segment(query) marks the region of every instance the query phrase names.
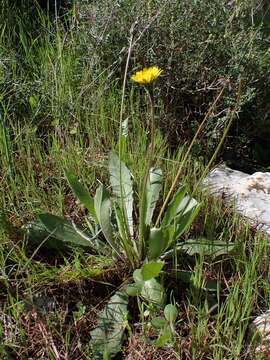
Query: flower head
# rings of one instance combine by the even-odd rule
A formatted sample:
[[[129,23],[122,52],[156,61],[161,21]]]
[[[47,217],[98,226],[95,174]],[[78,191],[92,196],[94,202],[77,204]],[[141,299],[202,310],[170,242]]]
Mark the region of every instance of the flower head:
[[[159,75],[160,75],[162,71],[159,67],[155,66],[152,66],[148,68],[144,68],[143,70],[138,71],[134,74],[133,74],[131,78],[133,81],[143,85],[147,85],[151,83],[156,80]]]

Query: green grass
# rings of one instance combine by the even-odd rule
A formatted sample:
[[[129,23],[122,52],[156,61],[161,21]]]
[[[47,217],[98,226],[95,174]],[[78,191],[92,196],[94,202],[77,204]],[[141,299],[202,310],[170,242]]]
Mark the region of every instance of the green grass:
[[[130,274],[124,264],[115,264],[113,260],[75,250],[68,254],[38,248],[16,233],[18,229],[42,212],[50,212],[81,223],[85,212],[75,200],[63,175],[64,167],[72,170],[93,195],[100,181],[108,185],[107,156],[110,151],[117,148],[122,79],[113,79],[110,69],[101,69],[87,46],[87,29],[78,27],[75,15],[70,18],[70,31],[66,31],[62,22],[56,24],[39,11],[37,20],[42,31],[36,32],[13,7],[14,19],[8,17],[0,29],[0,77],[1,85],[0,108],[1,113],[0,134],[1,197],[0,208],[12,225],[10,230],[1,216],[0,239],[0,359],[92,359],[89,343],[89,332],[95,325],[97,311],[102,308],[106,300]],[[175,342],[171,348],[151,350],[152,358],[162,358],[162,351],[168,351],[172,359],[255,359],[253,348],[249,348],[248,327],[254,316],[269,308],[270,297],[269,272],[269,243],[260,233],[254,234],[234,212],[218,201],[211,199],[208,194],[197,191],[194,196],[202,201],[204,207],[187,236],[234,242],[236,246],[233,253],[214,260],[202,254],[196,258],[180,257],[168,270],[168,283],[180,311],[177,321]],[[136,179],[143,177],[148,139],[148,115],[144,97],[129,81],[125,98],[124,118],[129,119],[129,131],[124,158]],[[166,139],[159,130],[156,139],[155,162],[163,169],[165,181],[163,199],[167,193],[186,151],[186,144],[182,144],[173,152],[168,147]],[[181,182],[187,183],[192,191],[205,167],[203,159],[189,157],[181,175]],[[149,347],[142,339],[141,328],[135,317],[129,320],[134,331],[133,343],[140,346],[142,357]],[[164,120],[165,110],[157,100],[156,113],[157,122]],[[219,283],[216,293],[204,290],[208,279]],[[128,356],[137,359],[136,346],[125,343]],[[184,282],[179,275],[184,270],[193,274],[189,283]],[[9,24],[15,19],[18,23],[14,32]],[[1,20],[7,14],[2,9]]]

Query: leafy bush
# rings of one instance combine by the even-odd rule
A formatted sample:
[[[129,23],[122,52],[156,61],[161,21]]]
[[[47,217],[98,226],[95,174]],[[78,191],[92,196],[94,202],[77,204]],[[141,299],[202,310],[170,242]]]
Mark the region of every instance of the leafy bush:
[[[131,31],[134,37],[131,58],[130,68],[142,67],[156,62],[163,70],[163,84],[161,93],[165,110],[159,125],[168,136],[169,143],[173,147],[192,138],[203,115],[221,87],[226,86],[224,96],[217,106],[198,144],[198,151],[210,155],[218,142],[225,126],[228,112],[235,100],[240,76],[243,84],[241,107],[238,118],[230,133],[230,140],[225,147],[225,156],[229,161],[234,158],[257,159],[262,164],[267,166],[270,152],[266,149],[270,135],[265,129],[269,129],[269,96],[268,85],[270,69],[269,48],[270,9],[267,0],[247,0],[241,1],[215,0],[208,2],[201,0],[165,1],[157,0],[125,1],[113,0],[109,2],[105,0],[88,2],[83,0],[74,1],[74,5],[67,21],[57,22],[40,9],[38,2],[28,1],[15,6],[15,2],[5,0],[1,9],[2,39],[0,71],[0,82],[4,104],[13,104],[9,111],[17,119],[33,120],[36,124],[69,123],[71,113],[81,118],[85,112],[78,107],[87,108],[91,105],[91,97],[95,98],[96,75],[103,70],[105,77],[109,73],[109,81],[121,78],[128,49],[128,39]],[[88,96],[82,96],[82,89],[89,89]],[[36,99],[36,108],[31,106],[31,98]],[[54,73],[62,74],[56,80]]]
[[[217,91],[227,82],[225,95],[217,107],[200,142],[200,152],[202,144],[205,152],[210,154],[218,142],[224,127],[226,116],[235,99],[240,76],[243,82],[241,111],[238,120],[230,134],[233,138],[233,151],[238,148],[239,156],[243,156],[243,147],[249,139],[251,144],[256,136],[270,137],[263,129],[269,128],[269,112],[266,112],[269,101],[269,92],[267,84],[269,80],[270,67],[267,58],[269,44],[268,40],[270,8],[266,1],[259,0],[251,1],[247,0],[241,1],[215,0],[208,2],[204,0],[163,1],[157,0],[135,2],[114,0],[110,2],[104,1],[94,2],[92,6],[92,16],[89,21],[89,33],[96,45],[96,51],[104,68],[115,62],[119,64],[119,73],[122,72],[127,49],[130,30],[134,27],[134,45],[132,51],[132,66],[145,66],[150,63],[156,63],[164,69],[162,93],[166,114],[161,125],[168,135],[170,145],[175,145],[192,137],[197,126]],[[253,152],[250,157],[256,157]]]

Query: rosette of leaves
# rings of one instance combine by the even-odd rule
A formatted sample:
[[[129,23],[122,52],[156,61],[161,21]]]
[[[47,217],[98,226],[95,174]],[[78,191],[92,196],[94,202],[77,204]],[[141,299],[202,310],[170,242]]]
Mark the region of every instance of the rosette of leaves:
[[[134,178],[127,166],[112,152],[109,157],[109,166],[111,193],[102,183],[97,189],[94,197],[90,196],[88,191],[70,171],[65,171],[66,178],[75,195],[88,211],[85,221],[89,226],[86,230],[73,223],[54,215],[48,214],[40,214],[38,223],[33,223],[28,226],[28,232],[30,236],[40,242],[42,238],[45,244],[55,247],[64,247],[79,246],[85,248],[90,248],[93,252],[122,259],[129,264],[130,270],[134,272],[135,283],[128,286],[126,290],[120,291],[111,298],[98,319],[98,326],[91,334],[91,342],[94,355],[98,358],[102,355],[109,357],[117,353],[121,347],[127,323],[127,313],[128,297],[134,295],[138,296],[148,303],[153,303],[162,310],[166,302],[165,290],[160,280],[160,273],[165,263],[161,258],[171,256],[170,251],[181,242],[181,236],[189,228],[199,211],[201,205],[188,194],[187,187],[181,185],[168,206],[158,227],[154,227],[154,214],[161,190],[163,178],[161,168],[150,168],[143,190],[139,188],[139,206],[134,206]]]
[[[111,153],[109,159],[109,165],[111,192],[101,183],[97,189],[94,197],[90,196],[89,192],[79,181],[76,176],[66,170],[65,175],[71,188],[78,199],[88,211],[85,221],[88,225],[86,229],[60,217],[50,214],[40,214],[38,222],[28,224],[27,228],[30,237],[38,242],[47,236],[47,243],[54,247],[64,247],[77,246],[89,248],[98,253],[117,257],[129,262],[131,270],[138,268],[145,262],[158,259],[176,246],[183,233],[187,231],[198,213],[201,205],[193,198],[189,194],[186,186],[181,185],[165,211],[164,216],[158,228],[154,226],[153,217],[162,187],[162,171],[158,168],[151,168],[148,175],[146,186],[140,199],[138,206],[134,206],[133,192],[134,192],[133,176],[124,162],[120,161],[116,154]],[[135,219],[139,219],[136,224]]]
[[[45,244],[51,247],[65,249],[76,246],[89,249],[95,253],[122,259],[129,264],[134,280],[113,295],[98,317],[97,327],[91,333],[91,347],[95,358],[110,358],[119,352],[128,326],[128,300],[130,296],[136,296],[149,306],[153,305],[158,311],[164,310],[165,318],[153,320],[155,327],[159,327],[160,332],[156,345],[161,346],[172,338],[176,309],[166,305],[166,291],[161,280],[161,273],[167,259],[182,251],[192,256],[203,251],[208,254],[222,254],[226,250],[223,243],[213,246],[206,240],[182,240],[182,236],[188,229],[194,220],[200,209],[200,204],[188,194],[187,186],[181,184],[167,207],[159,224],[155,226],[155,212],[162,188],[162,171],[158,168],[150,168],[143,190],[139,186],[139,204],[134,204],[134,179],[130,171],[124,162],[120,160],[116,154],[111,153],[109,157],[109,167],[111,192],[102,183],[97,189],[93,198],[88,191],[70,171],[65,171],[66,178],[75,195],[88,211],[85,222],[89,226],[85,229],[63,218],[49,214],[41,214],[37,222],[33,222],[27,226],[28,237],[40,245]]]

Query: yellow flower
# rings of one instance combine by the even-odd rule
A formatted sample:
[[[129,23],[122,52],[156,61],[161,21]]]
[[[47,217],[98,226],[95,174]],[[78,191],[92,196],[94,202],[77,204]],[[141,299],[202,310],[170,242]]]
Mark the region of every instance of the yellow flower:
[[[145,68],[142,70],[136,72],[131,78],[133,81],[143,85],[147,85],[151,83],[156,80],[159,75],[160,75],[162,71],[159,67],[155,66],[152,66],[148,68]]]

